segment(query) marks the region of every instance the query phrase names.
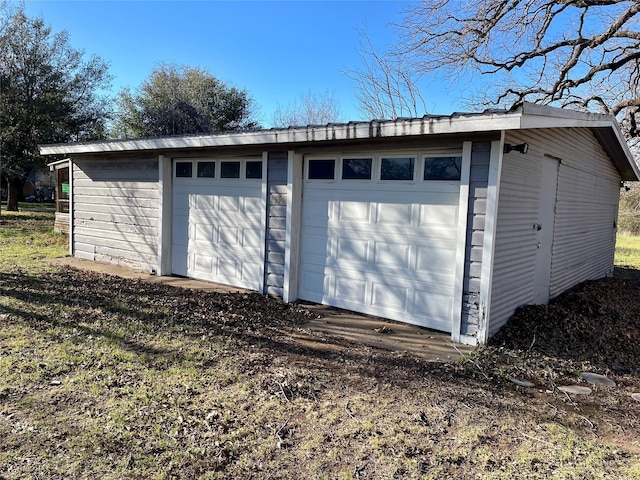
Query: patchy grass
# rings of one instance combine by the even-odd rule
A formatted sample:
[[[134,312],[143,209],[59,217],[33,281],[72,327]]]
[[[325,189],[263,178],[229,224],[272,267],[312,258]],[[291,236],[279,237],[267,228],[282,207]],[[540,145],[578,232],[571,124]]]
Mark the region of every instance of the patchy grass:
[[[54,215],[50,212],[7,212],[3,211],[0,220],[0,268],[4,271],[13,269],[17,267],[38,271],[48,268],[41,260],[67,255],[68,250],[68,236],[65,234],[53,232],[53,223]]]
[[[548,307],[521,311],[509,330],[489,345],[453,364],[427,363],[409,356],[353,344],[335,351],[299,345],[291,333],[314,336],[305,326],[308,310],[256,294],[219,294],[187,290],[71,270],[46,269],[38,259],[54,254],[41,252],[56,241],[41,217],[19,216],[3,226],[0,243],[0,478],[209,479],[289,478],[330,479],[382,478],[561,479],[635,478],[640,471],[639,404],[629,394],[640,391],[640,350],[634,353],[640,308],[637,284],[623,279],[608,279],[581,286]],[[557,385],[581,383],[578,375],[585,369],[607,374],[618,383],[617,388],[595,387],[591,396],[571,396],[558,391]],[[513,376],[533,381],[535,388],[517,387],[507,379]],[[18,263],[6,259],[6,253],[14,251]],[[317,338],[320,346],[338,339]]]
[[[636,269],[640,269],[640,236],[634,236],[618,235],[616,241],[615,264],[621,267],[628,267]]]
[[[44,211],[48,213],[52,213],[55,212],[55,202],[18,202],[18,208],[20,211],[29,210],[33,211],[34,210]],[[6,201],[2,201],[2,214],[6,213]]]

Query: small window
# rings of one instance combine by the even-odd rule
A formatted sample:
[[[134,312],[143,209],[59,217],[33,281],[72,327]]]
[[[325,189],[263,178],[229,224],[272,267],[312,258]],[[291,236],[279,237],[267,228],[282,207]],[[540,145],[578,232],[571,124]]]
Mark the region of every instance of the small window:
[[[221,178],[240,178],[240,162],[235,161],[233,162],[221,162]]]
[[[176,177],[183,178],[192,177],[192,162],[176,162]]]
[[[197,162],[197,177],[202,178],[215,178],[215,162]]]
[[[450,180],[455,181],[460,180],[461,176],[462,157],[425,157],[424,180]]]
[[[372,158],[359,158],[357,159],[344,159],[343,164],[342,179],[365,179],[363,180],[371,179],[372,162]]]
[[[414,176],[414,165],[415,161],[414,158],[408,157],[403,158],[381,158],[381,180],[413,180]]]
[[[246,161],[246,179],[262,179],[262,161]]]
[[[332,160],[309,160],[308,164],[309,170],[308,179],[329,179],[333,180],[335,177],[335,160],[331,159]]]

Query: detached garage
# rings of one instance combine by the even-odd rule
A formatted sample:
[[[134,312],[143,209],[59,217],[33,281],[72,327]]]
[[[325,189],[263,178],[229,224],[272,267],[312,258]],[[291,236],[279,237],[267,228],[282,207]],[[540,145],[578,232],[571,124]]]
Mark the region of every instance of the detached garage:
[[[70,158],[70,253],[78,257],[211,281],[281,296],[285,301],[308,300],[449,332],[455,342],[482,343],[501,328],[519,305],[546,302],[573,285],[612,274],[620,180],[638,180],[639,173],[614,117],[525,104],[517,110],[328,125],[248,132],[41,146],[44,155],[63,155]]]

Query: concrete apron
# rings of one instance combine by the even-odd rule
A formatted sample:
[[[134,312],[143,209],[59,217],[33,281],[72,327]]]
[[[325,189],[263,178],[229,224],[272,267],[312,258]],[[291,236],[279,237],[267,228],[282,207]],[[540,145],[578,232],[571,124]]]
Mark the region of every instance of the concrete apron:
[[[473,347],[453,343],[449,334],[411,325],[347,311],[328,306],[302,302],[304,306],[315,312],[317,316],[305,324],[305,329],[311,331],[312,335],[293,332],[282,332],[307,348],[336,351],[347,350],[348,346],[331,344],[330,339],[332,337],[371,347],[415,356],[427,361],[440,362],[453,362],[472,351]],[[62,267],[70,267],[80,270],[97,272],[129,279],[133,279],[179,287],[223,293],[244,291],[239,288],[181,277],[151,275],[147,272],[110,264],[106,264],[70,257],[64,257],[50,260],[51,265]]]

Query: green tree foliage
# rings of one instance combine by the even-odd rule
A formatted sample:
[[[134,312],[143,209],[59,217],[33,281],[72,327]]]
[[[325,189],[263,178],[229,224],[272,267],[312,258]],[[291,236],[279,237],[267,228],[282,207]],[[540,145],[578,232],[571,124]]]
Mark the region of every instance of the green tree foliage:
[[[628,187],[621,190],[618,223],[618,230],[622,233],[635,236],[640,235],[640,186],[635,185],[627,186]]]
[[[3,174],[9,186],[8,210],[17,210],[17,203],[26,177],[30,171],[44,166],[44,160],[39,154],[38,144],[85,140],[100,138],[105,136],[106,101],[99,92],[109,87],[110,78],[107,63],[95,55],[85,61],[84,52],[70,46],[68,32],[53,33],[41,18],[27,18],[22,7],[12,8],[5,3],[0,5],[0,156]]]
[[[215,77],[207,69],[163,64],[153,70],[149,76],[136,91],[126,88],[119,93],[117,119],[115,129],[115,136],[134,137],[155,136],[256,129],[257,125],[253,118],[253,102],[246,91],[228,85]]]

